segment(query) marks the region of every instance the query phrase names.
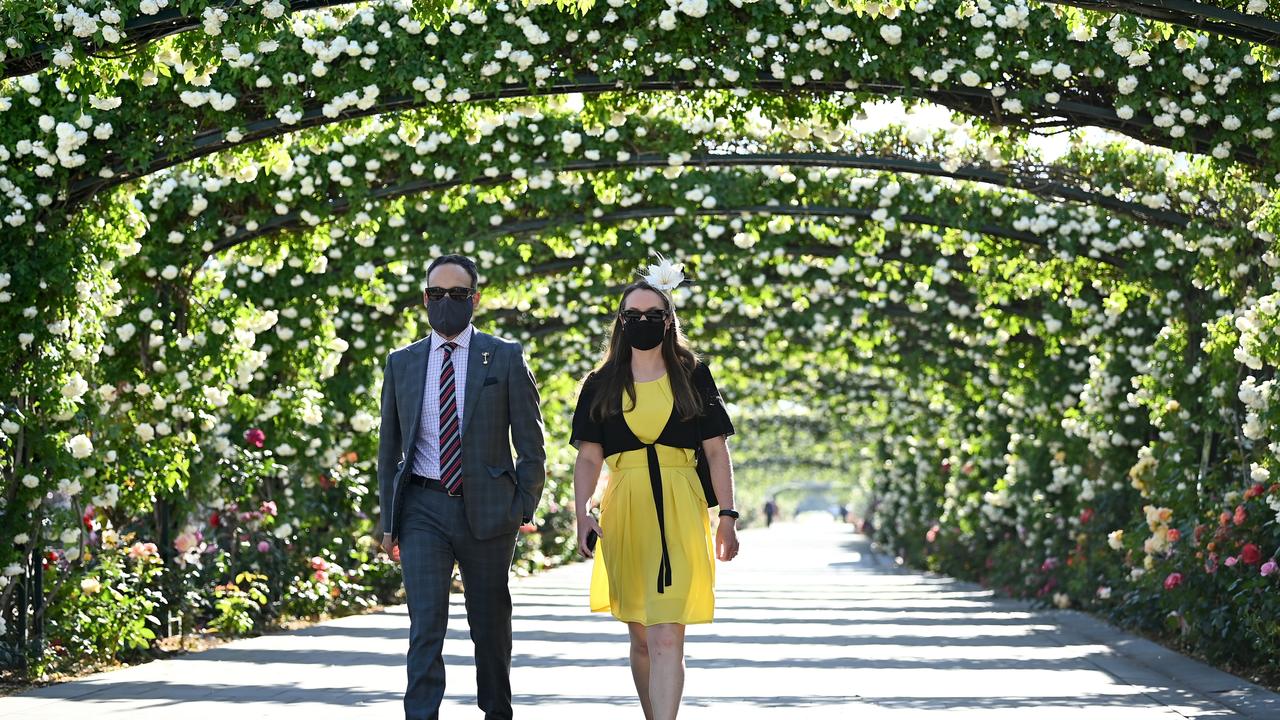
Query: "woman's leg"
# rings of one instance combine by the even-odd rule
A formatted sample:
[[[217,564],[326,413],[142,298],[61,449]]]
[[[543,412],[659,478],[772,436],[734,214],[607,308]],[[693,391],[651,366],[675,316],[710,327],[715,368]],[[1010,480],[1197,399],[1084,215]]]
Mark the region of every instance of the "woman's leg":
[[[630,664],[633,677],[646,720],[654,720],[652,705],[650,698],[650,659],[646,627],[640,623],[628,623],[630,638]]]
[[[648,649],[651,662],[649,693],[654,715],[652,720],[674,720],[680,707],[684,682],[684,654],[683,650],[685,626],[681,624],[668,623],[649,626],[646,633]]]

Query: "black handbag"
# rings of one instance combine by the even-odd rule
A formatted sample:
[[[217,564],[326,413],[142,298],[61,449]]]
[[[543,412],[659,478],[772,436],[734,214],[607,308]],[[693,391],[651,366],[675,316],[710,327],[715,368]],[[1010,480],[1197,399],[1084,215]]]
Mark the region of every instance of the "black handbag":
[[[696,469],[706,499],[708,508],[715,507],[719,504],[711,478],[709,463],[702,448],[701,444],[695,449]]]

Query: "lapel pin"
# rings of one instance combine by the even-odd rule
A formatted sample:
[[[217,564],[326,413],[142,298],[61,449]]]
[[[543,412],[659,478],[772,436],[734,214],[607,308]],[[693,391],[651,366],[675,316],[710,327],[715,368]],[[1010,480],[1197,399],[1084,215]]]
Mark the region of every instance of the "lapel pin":
[[[485,366],[489,364],[489,358],[490,352],[482,352],[482,362]]]

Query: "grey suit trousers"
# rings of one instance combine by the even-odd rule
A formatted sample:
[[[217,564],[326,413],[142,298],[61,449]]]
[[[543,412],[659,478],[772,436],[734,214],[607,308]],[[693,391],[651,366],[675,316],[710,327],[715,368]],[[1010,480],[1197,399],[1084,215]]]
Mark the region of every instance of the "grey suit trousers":
[[[488,720],[512,719],[512,694],[510,685],[511,629],[512,605],[508,582],[518,531],[481,541],[475,538],[466,519],[463,499],[414,485],[405,485],[401,511],[400,556],[411,624],[407,664],[407,686],[404,698],[405,720],[437,720],[445,689],[445,669],[442,652],[447,627],[452,571],[456,560],[462,574],[467,617],[474,646],[479,706]]]

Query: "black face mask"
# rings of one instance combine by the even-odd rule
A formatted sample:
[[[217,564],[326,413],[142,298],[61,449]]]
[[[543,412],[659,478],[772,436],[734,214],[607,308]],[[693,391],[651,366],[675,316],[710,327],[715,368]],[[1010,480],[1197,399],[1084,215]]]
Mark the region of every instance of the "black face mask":
[[[445,337],[453,337],[463,331],[471,321],[473,312],[473,305],[471,300],[455,300],[446,296],[438,300],[429,300],[427,305],[428,317],[431,327],[441,335]]]
[[[665,323],[642,320],[632,320],[624,323],[623,328],[624,337],[630,346],[638,350],[649,350],[661,344],[666,334],[666,328]]]

